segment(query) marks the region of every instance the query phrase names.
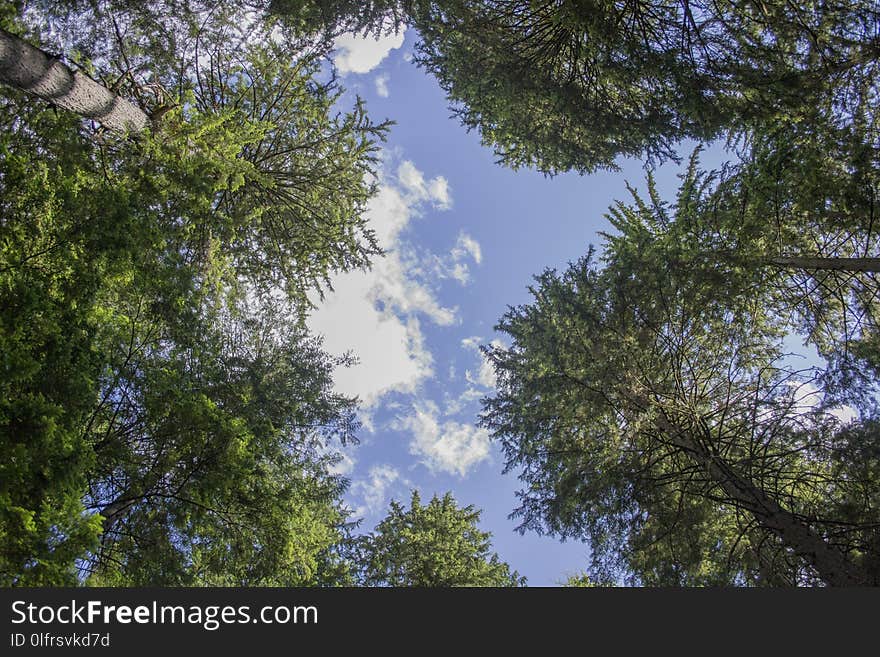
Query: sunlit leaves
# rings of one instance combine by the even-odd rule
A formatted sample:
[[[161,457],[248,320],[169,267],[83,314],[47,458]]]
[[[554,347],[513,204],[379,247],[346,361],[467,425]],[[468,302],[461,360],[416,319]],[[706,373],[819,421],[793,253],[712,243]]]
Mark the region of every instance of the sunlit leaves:
[[[442,497],[435,496],[424,506],[419,495],[414,490],[408,509],[394,500],[387,516],[378,524],[373,532],[359,539],[355,553],[355,563],[362,584],[368,586],[408,586],[431,587],[482,586],[522,586],[525,581],[495,554],[491,552],[490,535],[476,527],[481,513],[470,506],[460,508],[450,493]]]

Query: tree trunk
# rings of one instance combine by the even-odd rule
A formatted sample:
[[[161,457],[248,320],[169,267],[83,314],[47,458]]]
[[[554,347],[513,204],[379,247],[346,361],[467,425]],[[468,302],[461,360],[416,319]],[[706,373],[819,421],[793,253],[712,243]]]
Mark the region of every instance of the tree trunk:
[[[765,264],[779,267],[822,270],[832,270],[854,272],[880,272],[880,258],[833,258],[811,257],[772,257],[764,259]]]
[[[102,522],[102,530],[105,534],[110,531],[121,515],[125,510],[136,502],[139,498],[126,497],[123,495],[118,498],[101,509],[98,513],[103,517]]]
[[[70,69],[56,58],[31,45],[19,37],[0,29],[0,82],[19,89],[60,107],[101,123],[107,129],[120,132],[139,131],[146,129],[150,123],[149,117],[138,107],[82,73]]]
[[[782,507],[749,479],[741,476],[721,457],[712,453],[697,440],[661,415],[655,422],[658,429],[670,438],[681,449],[691,456],[721,488],[734,504],[751,513],[760,525],[777,536],[783,544],[812,566],[821,579],[830,586],[858,586],[867,584],[856,567],[838,550],[827,543],[825,539],[806,523]]]

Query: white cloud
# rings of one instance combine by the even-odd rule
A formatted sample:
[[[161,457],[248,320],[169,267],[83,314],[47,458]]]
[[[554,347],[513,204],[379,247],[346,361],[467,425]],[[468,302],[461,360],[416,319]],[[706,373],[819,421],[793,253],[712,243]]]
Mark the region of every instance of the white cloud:
[[[374,407],[382,395],[391,392],[414,393],[422,380],[432,374],[432,356],[425,346],[418,319],[414,317],[401,319],[388,305],[382,311],[377,308],[377,290],[382,289],[385,273],[374,270],[370,273],[350,272],[334,279],[334,290],[308,321],[313,330],[324,335],[324,348],[333,354],[351,352],[359,361],[355,365],[337,368],[334,374],[334,385],[341,393],[359,397],[366,410]]]
[[[497,388],[497,379],[494,368],[491,363],[483,354],[479,349],[482,339],[477,336],[462,339],[461,346],[465,349],[475,352],[479,360],[479,363],[475,371],[468,369],[465,373],[465,378],[469,383],[491,389]],[[503,343],[499,340],[492,340],[490,344],[497,348],[503,347]]]
[[[401,184],[408,194],[416,200],[421,200],[426,199],[428,195],[423,173],[417,169],[411,161],[405,160],[399,165],[397,173],[398,179]]]
[[[335,51],[334,62],[341,73],[368,73],[377,67],[389,54],[393,50],[401,47],[404,41],[404,31],[395,34],[391,34],[377,39],[372,36],[361,36],[351,33],[342,35],[335,39],[334,44]]]
[[[466,370],[466,380],[470,383],[487,388],[494,389],[497,384],[497,379],[492,365],[484,357],[478,368],[474,374],[471,370]]]
[[[812,382],[802,382],[802,383],[791,381],[788,385],[792,389],[793,399],[800,405],[806,409],[813,410],[819,409],[824,404],[824,396],[819,389]],[[858,411],[854,407],[847,405],[840,405],[836,406],[822,408],[823,412],[836,418],[840,423],[844,425],[848,424],[859,417]]]
[[[450,209],[452,205],[452,201],[448,183],[445,177],[441,176],[437,176],[430,181],[428,187],[428,195],[433,202],[435,207],[442,210],[446,210]]]
[[[449,210],[452,205],[452,200],[448,182],[444,176],[438,176],[426,181],[422,172],[418,170],[411,161],[405,160],[398,167],[397,177],[411,202],[426,202],[430,201],[434,208],[441,210]]]
[[[482,342],[482,338],[477,336],[472,336],[467,338],[462,339],[461,346],[466,349],[472,349],[476,350]]]
[[[472,386],[468,386],[459,396],[453,398],[447,395],[444,402],[445,403],[444,410],[445,415],[450,416],[458,414],[472,402],[482,399],[488,393],[477,389]]]
[[[377,76],[374,80],[375,87],[377,95],[383,98],[388,98],[390,94],[388,86],[389,76],[386,72]]]
[[[383,248],[392,248],[396,245],[400,233],[409,222],[412,216],[412,209],[409,203],[395,186],[388,181],[384,181],[377,194],[370,202],[367,211],[371,229],[375,231],[377,239]]]
[[[382,510],[389,495],[389,490],[396,482],[401,481],[401,476],[398,470],[389,465],[378,465],[370,468],[367,478],[356,481],[351,486],[350,493],[353,498],[360,501],[359,505],[354,509],[354,517],[361,517],[378,512]]]
[[[448,271],[448,275],[462,285],[466,285],[470,280],[470,272],[467,265],[459,262],[460,263],[454,263],[452,267]]]
[[[453,257],[459,260],[463,259],[466,255],[470,255],[477,265],[482,263],[482,256],[480,244],[471,236],[461,231],[458,237],[456,244],[452,252]]]
[[[359,361],[354,366],[337,368],[334,375],[335,388],[342,393],[361,398],[361,419],[367,428],[372,430],[370,413],[385,395],[394,392],[414,394],[424,379],[433,374],[433,359],[425,344],[420,322],[425,319],[443,327],[458,322],[457,309],[443,306],[435,296],[413,250],[401,235],[429,196],[418,191],[425,186],[423,174],[408,160],[398,168],[397,176],[382,176],[379,193],[372,199],[367,210],[368,221],[386,255],[375,259],[371,270],[349,272],[332,278],[333,291],[327,293],[309,319],[310,329],[324,336],[324,349],[333,354],[351,353]]]
[[[481,249],[479,244],[474,238],[461,231],[455,245],[450,251],[448,256],[444,258],[435,258],[434,267],[439,277],[444,278],[451,278],[462,285],[466,285],[471,281],[470,268],[465,260],[469,258],[478,264],[482,261]]]
[[[452,279],[462,285],[467,285],[471,279],[470,265],[466,261],[471,259],[479,264],[482,258],[479,243],[468,235],[461,233],[454,247],[445,256],[431,255],[422,255],[418,267],[422,270],[426,270],[439,279]]]
[[[339,457],[339,461],[328,468],[328,472],[332,475],[336,475],[347,476],[353,472],[356,464],[355,458],[346,452],[337,452],[337,456]]]
[[[387,309],[389,305],[399,312],[408,315],[421,312],[426,315],[435,323],[442,326],[449,326],[455,323],[457,319],[455,309],[442,306],[428,287],[408,275],[407,265],[402,261],[399,253],[388,253],[382,263],[377,263],[375,267],[381,275],[376,280],[374,286],[368,294],[375,302],[379,302]]]
[[[843,405],[829,409],[828,412],[838,420],[842,424],[846,425],[859,418],[858,412],[854,407],[847,405]]]
[[[489,457],[490,447],[489,431],[474,426],[453,421],[446,421],[441,424],[439,420],[439,409],[433,401],[415,402],[412,414],[397,419],[396,428],[413,432],[409,451],[414,455],[421,458],[422,462],[432,470],[465,476],[470,469]]]

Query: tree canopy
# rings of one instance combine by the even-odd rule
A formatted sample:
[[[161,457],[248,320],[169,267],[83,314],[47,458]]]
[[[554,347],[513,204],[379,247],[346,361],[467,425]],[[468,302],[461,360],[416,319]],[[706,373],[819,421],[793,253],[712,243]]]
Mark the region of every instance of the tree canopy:
[[[504,445],[508,470],[519,470],[526,487],[520,492],[523,527],[589,540],[592,548],[592,581],[670,585],[801,584],[817,581],[835,585],[877,584],[877,475],[870,459],[860,466],[852,459],[852,449],[874,450],[876,425],[869,406],[860,406],[862,420],[845,425],[817,371],[795,369],[782,348],[782,339],[794,326],[782,310],[796,304],[778,292],[779,280],[791,277],[762,252],[763,241],[731,243],[737,229],[750,230],[746,223],[725,223],[718,196],[729,190],[709,185],[693,161],[672,208],[661,202],[651,184],[648,201],[634,192],[633,204],[618,203],[607,217],[620,233],[607,236],[600,267],[591,253],[561,274],[549,269],[535,280],[533,303],[511,309],[497,326],[512,339],[512,346],[487,348],[499,379],[499,392],[486,403],[483,422]]]
[[[677,146],[685,139],[704,141],[744,134],[783,119],[811,122],[819,119],[843,126],[868,123],[876,135],[875,94],[880,46],[876,27],[880,14],[872,0],[787,3],[676,0],[620,2],[601,0],[497,0],[432,2],[427,0],[369,2],[363,10],[343,1],[307,3],[314,21],[322,16],[328,24],[376,32],[412,25],[419,34],[417,62],[437,77],[462,125],[479,131],[484,144],[493,147],[502,165],[534,168],[550,174],[571,170],[586,173],[602,168],[615,168],[618,156],[645,158],[650,164],[677,158]],[[292,4],[278,1],[272,6],[281,9]]]
[[[676,145],[685,138],[704,141],[790,116],[798,120],[815,115],[846,122],[866,115],[877,121],[871,100],[878,73],[877,5],[870,1],[788,3],[663,1],[616,2],[571,0],[538,2],[489,0],[482,2],[423,3],[413,18],[422,40],[419,61],[439,79],[463,125],[479,130],[485,144],[493,146],[501,162],[512,167],[532,166],[549,173],[570,170],[584,172],[614,166],[617,156],[647,157],[650,162],[675,158]]]
[[[418,492],[413,491],[408,509],[396,501],[392,501],[388,515],[378,524],[373,532],[359,539],[356,548],[355,566],[360,582],[366,586],[465,587],[484,586],[503,587],[524,585],[526,581],[491,551],[490,534],[480,531],[477,525],[481,513],[471,506],[459,507],[450,492],[442,497],[435,496],[424,506]]]
[[[309,293],[320,289],[334,272],[365,266],[379,251],[362,211],[373,192],[374,151],[387,126],[371,122],[359,100],[348,112],[336,110],[341,91],[333,76],[319,76],[320,60],[312,45],[282,33],[277,40],[253,37],[273,27],[262,23],[240,31],[233,12],[210,12],[201,32],[193,30],[196,14],[150,16],[132,3],[102,15],[100,3],[72,3],[47,21],[57,34],[75,33],[80,51],[70,56],[97,81],[109,84],[154,116],[154,128],[135,137],[110,132],[8,87],[0,101],[3,236],[0,269],[4,375],[0,420],[2,428],[2,579],[8,584],[304,584],[340,582],[346,576],[335,551],[348,532],[341,496],[346,482],[328,474],[327,441],[355,439],[354,400],[333,393],[330,373],[337,364],[303,328]],[[4,28],[47,49],[33,15],[5,11]]]
[[[647,166],[681,158],[681,142],[725,139],[734,160],[717,171],[703,171],[693,155],[673,203],[662,199],[650,174],[646,190],[610,208],[601,250],[536,278],[530,303],[508,309],[497,328],[511,340],[484,348],[499,382],[481,417],[522,479],[520,527],[588,541],[593,552],[589,570],[570,577],[566,585],[880,585],[880,308],[878,80],[880,10],[873,0],[791,2],[546,0],[371,0],[234,0],[16,0],[0,10],[0,585],[213,585],[520,586],[526,582],[494,553],[475,507],[461,507],[451,495],[395,503],[373,532],[357,537],[343,497],[348,481],[333,473],[332,444],[357,440],[357,400],[333,392],[332,371],[349,358],[332,358],[306,327],[307,316],[337,273],[366,268],[382,253],[365,212],[377,189],[380,146],[391,123],[371,119],[361,98],[346,97],[328,56],[338,35],[417,28],[417,62],[436,76],[461,122],[495,150],[501,164],[553,173],[615,168],[619,157],[643,157]],[[801,368],[783,346],[794,337],[819,356],[815,366]]]

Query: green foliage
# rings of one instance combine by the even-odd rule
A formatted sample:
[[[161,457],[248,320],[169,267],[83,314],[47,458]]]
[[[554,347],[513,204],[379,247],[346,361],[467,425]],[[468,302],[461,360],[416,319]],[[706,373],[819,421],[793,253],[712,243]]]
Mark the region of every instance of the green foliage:
[[[233,313],[208,311],[205,322],[172,338],[173,328],[150,338],[148,326],[164,328],[142,311],[131,315],[142,325],[129,327],[134,336],[143,331],[142,341],[118,344],[107,371],[104,397],[88,424],[98,462],[90,477],[87,507],[104,517],[102,544],[83,568],[95,573],[94,582],[165,585],[304,585],[318,582],[323,571],[334,570],[331,549],[342,539],[345,516],[338,503],[345,482],[326,475],[329,458],[321,456],[323,445],[329,438],[354,439],[353,402],[332,393],[330,375],[334,364],[319,350],[321,346],[277,311],[235,308]]]
[[[409,0],[269,0],[267,11],[270,15],[279,17],[285,24],[298,26],[299,30],[305,33],[316,33],[330,37],[349,32],[379,35],[399,30],[406,22],[412,13],[413,1]]]
[[[225,161],[241,163],[243,170],[221,174],[217,184],[225,186],[216,202],[218,214],[228,223],[209,238],[227,246],[237,269],[263,289],[278,287],[305,302],[305,292],[329,284],[330,273],[368,267],[371,257],[381,253],[372,231],[366,226],[365,207],[376,188],[371,183],[378,141],[382,140],[389,123],[372,124],[360,99],[349,113],[332,116],[331,109],[339,102],[342,91],[333,80],[319,85],[320,60],[310,57],[290,65],[282,49],[270,45],[251,48],[246,65],[237,65],[232,52],[218,63],[234,81],[214,93],[196,93],[196,105],[212,116],[230,116],[235,124],[251,126],[256,135]],[[205,89],[218,88],[206,81]]]
[[[561,584],[565,587],[584,588],[590,588],[599,586],[590,578],[588,574],[581,572],[570,576]]]
[[[94,457],[82,433],[83,422],[95,399],[102,359],[91,338],[96,329],[95,299],[104,276],[112,277],[125,267],[125,260],[138,246],[135,216],[127,214],[126,192],[97,183],[93,172],[79,166],[88,149],[70,118],[20,109],[5,101],[0,108],[0,120],[3,126],[0,142],[0,207],[2,230],[0,245],[0,349],[4,370],[0,382],[0,425],[3,437],[0,467],[3,548],[2,581],[39,584],[72,582],[72,560],[96,541],[101,524],[84,513],[81,498]]]
[[[782,359],[781,338],[790,326],[768,302],[766,263],[756,241],[740,243],[732,255],[724,231],[735,231],[732,221],[712,230],[717,200],[711,180],[697,171],[695,160],[684,178],[675,206],[663,204],[650,183],[647,201],[634,192],[633,205],[617,204],[608,217],[619,233],[607,236],[600,269],[590,254],[561,274],[549,270],[536,279],[533,303],[510,309],[497,327],[512,338],[512,347],[487,349],[498,376],[500,392],[486,403],[483,423],[504,446],[508,470],[518,469],[526,486],[521,493],[523,527],[589,540],[594,558],[589,575],[597,581],[660,585],[705,585],[875,582],[877,505],[870,501],[860,506],[860,520],[852,522],[830,501],[856,477],[866,485],[873,475],[857,475],[854,462],[843,465],[840,446],[848,432],[822,404],[822,382],[811,373],[792,371]],[[729,247],[717,253],[710,248],[712,238]]]
[[[142,105],[156,119],[153,131],[132,141],[103,132],[5,88],[0,104],[0,223],[0,352],[2,356],[0,531],[3,543],[0,582],[18,585],[102,584],[123,585],[339,584],[351,581],[339,551],[348,531],[340,499],[347,482],[328,474],[330,440],[355,440],[354,401],[332,393],[330,374],[339,363],[325,355],[303,325],[309,294],[320,290],[332,273],[365,266],[379,251],[362,213],[372,193],[375,149],[387,126],[372,124],[359,100],[350,112],[338,112],[341,88],[321,71],[319,53],[282,26],[278,41],[249,38],[273,30],[275,24],[257,21],[250,31],[236,29],[236,7],[199,16],[200,3],[152,4],[153,16],[139,3],[45,3],[35,3],[57,35],[74,33],[80,64]],[[3,17],[21,34],[29,30],[20,17]],[[39,41],[41,24],[28,34]]]
[[[872,142],[877,126],[834,127],[781,122],[772,129],[755,132],[750,138],[750,156],[721,176],[707,201],[700,220],[691,222],[690,238],[706,244],[708,231],[713,231],[711,250],[741,254],[737,266],[752,273],[750,294],[756,292],[831,364],[823,376],[828,389],[841,399],[857,397],[860,405],[868,402],[879,362],[871,347],[876,339],[880,308],[877,304],[878,283],[875,272],[847,268],[845,260],[876,259],[880,253],[875,225],[880,195],[880,159]],[[839,270],[824,268],[819,258],[836,258],[843,264]],[[785,258],[800,258],[801,266],[785,265]]]
[[[607,217],[618,233],[606,235],[609,259],[646,260],[656,255],[653,265],[690,279],[687,284],[734,313],[743,306],[742,299],[749,298],[788,333],[797,333],[831,363],[822,376],[828,393],[869,407],[878,363],[871,347],[877,336],[878,316],[876,271],[857,269],[868,263],[876,269],[880,265],[878,243],[874,225],[880,181],[880,162],[855,157],[853,148],[839,146],[831,137],[812,134],[812,141],[793,128],[778,127],[771,135],[754,134],[752,151],[742,163],[709,173],[699,169],[697,150],[683,176],[674,210],[658,199],[649,175],[649,200],[642,199],[634,189],[632,204],[618,203]],[[734,315],[734,321],[748,321],[748,316]]]
[[[152,189],[143,189],[161,202],[175,203],[174,190],[193,189],[186,199],[188,222],[177,228],[188,260],[204,259],[208,251],[219,248],[241,275],[262,291],[280,288],[306,308],[308,293],[327,285],[332,273],[367,267],[380,250],[363,214],[368,200],[373,194],[377,147],[391,124],[371,122],[359,98],[349,112],[338,111],[342,90],[334,76],[321,70],[326,49],[272,19],[247,18],[246,2],[220,7],[199,2],[161,3],[148,11],[139,3],[119,2],[75,5],[51,15],[53,30],[75,42],[79,66],[90,68],[103,61],[93,75],[143,107],[156,123],[143,152],[148,161],[135,163],[151,175]],[[168,207],[167,213],[184,215],[184,209]]]
[[[409,510],[393,500],[388,515],[376,527],[374,532],[361,538],[356,547],[355,561],[361,584],[367,586],[390,586],[443,587],[476,586],[483,587],[522,586],[526,581],[490,551],[490,534],[480,531],[477,526],[480,514],[471,506],[460,508],[449,492],[442,498],[434,496],[427,505],[422,505],[418,493],[413,491]]]
[[[273,585],[518,586],[525,582],[492,552],[474,507],[459,508],[450,495],[392,508],[373,533],[355,541],[351,560],[342,479],[329,474],[328,442],[355,439],[354,401],[332,393],[333,361],[304,328],[305,313],[335,273],[366,267],[380,251],[363,213],[375,189],[376,149],[390,124],[371,122],[360,99],[341,113],[342,89],[324,61],[335,36],[346,31],[380,34],[411,23],[421,34],[418,62],[436,75],[465,126],[477,129],[506,165],[553,173],[613,168],[619,155],[674,160],[680,140],[728,137],[742,147],[740,164],[707,174],[693,157],[674,204],[663,202],[653,185],[611,208],[601,269],[591,253],[562,274],[547,270],[532,288],[534,303],[509,310],[499,325],[514,344],[486,349],[499,375],[499,392],[486,406],[483,422],[504,445],[509,469],[521,469],[523,527],[589,540],[594,558],[589,573],[571,577],[568,584],[722,585],[873,584],[880,582],[880,478],[875,380],[880,367],[875,220],[880,189],[877,141],[878,10],[874,2],[503,2],[207,0],[33,0],[0,7],[0,25],[63,58],[135,103],[154,119],[149,134],[122,139],[4,88],[0,116],[0,583],[19,585]],[[830,363],[824,371],[793,372],[781,351],[782,337],[796,331]],[[844,426],[832,412],[842,400],[854,405],[860,420]]]
[[[617,2],[605,0],[526,1],[486,0],[479,2],[416,3],[411,20],[421,36],[419,63],[436,75],[464,126],[479,130],[484,143],[494,147],[501,163],[512,167],[531,166],[548,173],[614,168],[617,156],[646,156],[651,162],[675,158],[675,144],[686,138],[703,141],[789,116],[798,120],[817,114],[846,121],[863,110],[871,111],[877,76],[877,4],[869,0],[850,2],[709,2],[688,0]]]

